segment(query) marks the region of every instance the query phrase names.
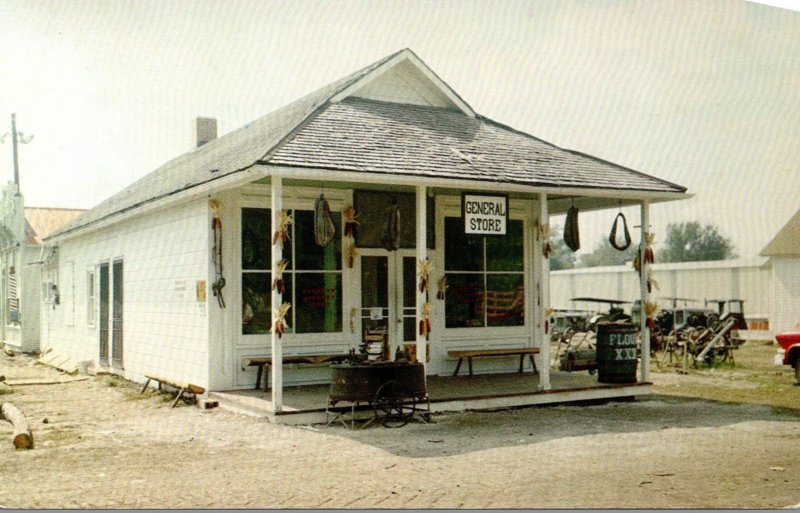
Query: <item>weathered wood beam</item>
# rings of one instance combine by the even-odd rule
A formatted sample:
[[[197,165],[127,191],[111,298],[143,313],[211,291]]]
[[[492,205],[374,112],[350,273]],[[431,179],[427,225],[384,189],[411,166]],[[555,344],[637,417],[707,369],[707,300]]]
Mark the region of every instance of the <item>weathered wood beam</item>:
[[[11,403],[3,403],[0,407],[0,416],[11,423],[14,428],[13,437],[12,441],[16,449],[33,449],[33,437],[27,422],[22,412]]]

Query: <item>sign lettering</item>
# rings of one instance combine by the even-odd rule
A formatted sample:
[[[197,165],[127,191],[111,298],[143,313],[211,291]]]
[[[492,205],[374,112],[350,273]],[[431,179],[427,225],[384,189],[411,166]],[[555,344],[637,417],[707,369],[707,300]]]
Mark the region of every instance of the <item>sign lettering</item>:
[[[462,198],[462,212],[465,234],[482,235],[505,235],[508,218],[508,195],[487,195],[463,193]]]

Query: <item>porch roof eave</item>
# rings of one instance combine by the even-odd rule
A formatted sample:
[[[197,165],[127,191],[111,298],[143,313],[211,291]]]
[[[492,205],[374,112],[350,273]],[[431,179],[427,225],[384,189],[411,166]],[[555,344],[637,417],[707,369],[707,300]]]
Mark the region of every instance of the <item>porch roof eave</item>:
[[[490,192],[510,193],[517,197],[536,199],[541,192],[547,194],[550,214],[564,213],[573,203],[583,210],[598,210],[636,204],[647,201],[651,204],[692,198],[694,194],[684,192],[656,191],[636,189],[612,189],[592,187],[548,186],[497,181],[438,177],[425,175],[393,174],[378,172],[343,170],[334,170],[306,167],[296,167],[278,166],[265,163],[258,163],[253,166],[253,170],[259,172],[265,177],[280,176],[286,179],[364,184],[414,187],[421,185],[436,189],[467,190]]]

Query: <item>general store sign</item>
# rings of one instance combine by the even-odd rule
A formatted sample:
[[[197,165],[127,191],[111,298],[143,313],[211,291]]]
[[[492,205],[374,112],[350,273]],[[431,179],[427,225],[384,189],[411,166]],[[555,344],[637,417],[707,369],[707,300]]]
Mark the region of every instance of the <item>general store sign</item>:
[[[490,195],[462,193],[462,216],[464,223],[465,234],[484,235],[505,235],[508,218],[508,195]]]

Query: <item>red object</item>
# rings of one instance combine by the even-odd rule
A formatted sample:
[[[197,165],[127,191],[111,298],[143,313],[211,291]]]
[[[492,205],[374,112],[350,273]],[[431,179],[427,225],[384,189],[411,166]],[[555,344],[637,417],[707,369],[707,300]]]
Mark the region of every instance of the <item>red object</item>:
[[[786,332],[774,335],[776,339],[785,352],[784,355],[784,364],[789,365],[792,363],[790,358],[792,354],[800,350],[800,331],[796,331],[794,332]]]

